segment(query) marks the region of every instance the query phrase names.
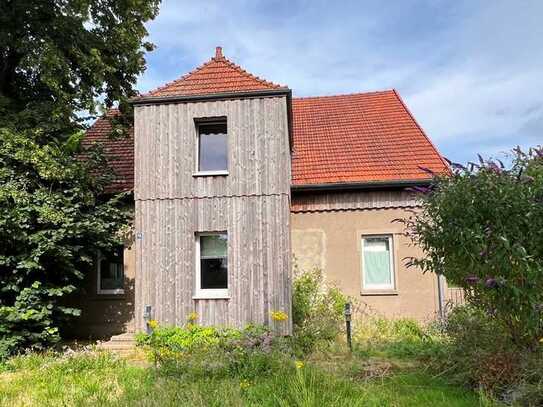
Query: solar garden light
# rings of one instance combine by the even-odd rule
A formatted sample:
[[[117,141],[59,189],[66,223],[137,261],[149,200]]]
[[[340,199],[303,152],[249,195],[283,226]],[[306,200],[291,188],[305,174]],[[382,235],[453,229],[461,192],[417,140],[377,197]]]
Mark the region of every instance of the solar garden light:
[[[352,352],[352,342],[351,323],[352,311],[352,307],[350,302],[346,302],[344,308],[344,312],[346,327],[346,336],[348,345],[351,352]]]
[[[149,334],[151,333],[151,329],[149,325],[149,322],[151,318],[152,308],[152,306],[150,305],[145,305],[144,307],[143,318],[144,320],[146,333]]]

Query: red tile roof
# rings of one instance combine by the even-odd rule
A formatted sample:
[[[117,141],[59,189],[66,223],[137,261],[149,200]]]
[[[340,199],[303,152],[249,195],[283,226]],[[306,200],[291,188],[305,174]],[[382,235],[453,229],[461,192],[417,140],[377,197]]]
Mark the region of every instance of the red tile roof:
[[[430,175],[418,167],[425,167],[437,173],[448,172],[448,166],[432,143],[415,120],[395,90],[335,96],[300,98],[293,100],[293,134],[294,150],[292,162],[292,182],[293,186],[338,183],[362,183],[392,181],[412,181],[429,179]]]
[[[249,73],[223,56],[221,47],[217,47],[215,56],[205,63],[191,72],[174,81],[142,95],[143,98],[152,97],[185,96],[224,93],[256,91],[276,89],[283,87],[255,76]]]
[[[292,186],[325,184],[391,182],[428,180],[430,175],[418,167],[425,167],[437,173],[448,172],[448,166],[413,117],[395,90],[334,96],[297,98],[292,100],[293,132]],[[280,86],[251,75],[225,58],[219,46],[213,58],[192,72],[143,96],[152,97],[198,95],[278,89]],[[107,118],[100,118],[88,131],[83,146],[98,142],[102,143],[112,166],[119,175],[113,186],[113,190],[133,190],[134,176],[134,148],[132,131],[129,138],[110,139],[111,126]],[[110,114],[119,114],[114,109]]]
[[[128,135],[114,138],[111,137],[112,126],[108,117],[120,114],[116,109],[111,109],[105,117],[100,118],[87,130],[86,135],[82,141],[81,145],[84,150],[90,147],[95,143],[99,143],[102,147],[109,164],[115,172],[115,178],[112,184],[108,189],[108,192],[114,192],[131,191],[134,187],[134,142],[133,129],[130,130]]]

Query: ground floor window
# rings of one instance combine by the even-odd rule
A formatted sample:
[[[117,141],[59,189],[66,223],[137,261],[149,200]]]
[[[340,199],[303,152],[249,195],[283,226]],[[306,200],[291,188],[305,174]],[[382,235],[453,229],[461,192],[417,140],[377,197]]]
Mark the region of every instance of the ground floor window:
[[[395,289],[394,265],[393,254],[393,242],[392,235],[381,235],[377,236],[362,236],[362,274],[363,290],[391,290]]]
[[[228,238],[227,233],[221,232],[219,233],[199,233],[196,237],[196,296],[206,298],[223,298],[228,297],[228,254],[227,256]]]
[[[124,247],[120,246],[109,252],[101,252],[98,254],[97,271],[98,294],[124,294]]]

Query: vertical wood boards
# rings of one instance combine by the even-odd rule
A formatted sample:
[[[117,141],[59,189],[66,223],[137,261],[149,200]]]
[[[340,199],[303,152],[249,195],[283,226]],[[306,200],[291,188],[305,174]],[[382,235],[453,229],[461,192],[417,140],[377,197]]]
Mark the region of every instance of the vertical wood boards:
[[[290,190],[290,155],[286,96],[267,97],[135,106],[135,193],[137,250],[136,273],[136,321],[138,329],[144,329],[143,306],[153,306],[153,318],[164,324],[184,324],[190,312],[198,312],[200,324],[242,327],[249,322],[274,324],[270,316],[271,311],[282,310],[290,315],[291,305]],[[195,237],[197,232],[228,231],[229,299],[193,299],[195,275]],[[197,137],[195,119],[222,116],[227,118],[229,159],[227,176],[193,176],[197,168],[196,147]],[[290,317],[288,323],[275,323],[275,329],[281,333],[291,333]]]

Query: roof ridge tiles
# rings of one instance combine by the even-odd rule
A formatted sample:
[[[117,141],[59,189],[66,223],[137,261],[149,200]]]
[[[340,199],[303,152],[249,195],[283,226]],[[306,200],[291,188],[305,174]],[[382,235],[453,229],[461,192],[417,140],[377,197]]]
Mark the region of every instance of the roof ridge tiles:
[[[359,96],[379,94],[384,94],[391,93],[395,92],[395,89],[391,88],[389,89],[378,90],[372,91],[365,91],[348,93],[344,93],[329,95],[302,96],[294,96],[293,99],[294,100],[322,99],[331,98],[344,97]]]
[[[176,79],[143,94],[138,97],[141,98],[167,96],[177,96],[202,95],[220,93],[259,91],[269,89],[281,89],[286,87],[267,80],[253,74],[231,61],[222,54],[222,48],[217,46],[215,55],[207,61],[191,71]]]

